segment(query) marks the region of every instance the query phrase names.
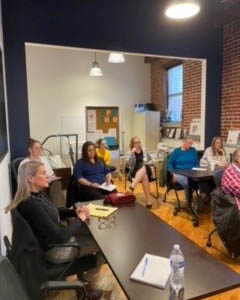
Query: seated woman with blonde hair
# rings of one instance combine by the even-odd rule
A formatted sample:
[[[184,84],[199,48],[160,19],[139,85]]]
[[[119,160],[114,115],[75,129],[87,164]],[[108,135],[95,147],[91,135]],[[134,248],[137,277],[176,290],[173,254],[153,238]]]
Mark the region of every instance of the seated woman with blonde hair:
[[[146,200],[146,207],[148,208],[152,208],[152,200],[150,194],[150,188],[149,179],[151,171],[149,167],[144,165],[144,164],[151,161],[151,157],[149,154],[145,153],[141,147],[141,143],[139,138],[135,136],[131,138],[130,143],[130,148],[131,152],[127,160],[126,165],[130,170],[129,171],[130,178],[132,182],[129,188],[133,192],[137,184],[141,182]]]
[[[85,223],[88,218],[89,213],[87,208],[83,206],[76,209],[69,209],[63,208],[57,209],[42,191],[49,186],[47,173],[44,166],[41,162],[34,161],[30,161],[23,164],[19,171],[17,192],[12,203],[6,207],[5,212],[7,213],[17,208],[17,210],[30,226],[38,242],[40,247],[44,253],[47,261],[54,264],[60,264],[69,262],[76,257],[77,253],[73,247],[67,248],[54,246],[52,245],[77,242],[81,248],[80,257],[94,255],[94,259],[98,265],[104,262],[102,255],[96,243],[86,227]],[[93,295],[91,299],[99,299],[102,294],[101,290],[89,290],[89,293]],[[64,226],[60,223],[61,218],[68,218],[71,217],[76,217],[68,226]]]
[[[228,165],[226,154],[221,137],[217,136],[212,139],[212,141],[211,146],[206,149],[201,160],[200,161],[200,165],[204,167],[208,166],[213,164],[213,165],[221,167],[224,167]]]
[[[30,138],[27,145],[28,155],[27,159],[26,157],[20,164],[19,167],[19,171],[20,169],[24,163],[31,161],[35,161],[40,162],[44,165],[48,178],[49,187],[46,190],[50,199],[56,207],[65,207],[65,200],[63,195],[61,183],[58,179],[61,179],[55,175],[53,170],[47,158],[42,155],[42,146],[40,142],[34,139]]]

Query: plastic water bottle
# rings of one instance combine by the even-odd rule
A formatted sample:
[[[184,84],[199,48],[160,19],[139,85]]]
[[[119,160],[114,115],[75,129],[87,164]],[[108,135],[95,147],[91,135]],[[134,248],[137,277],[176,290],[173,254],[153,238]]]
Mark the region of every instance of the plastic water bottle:
[[[170,295],[169,300],[184,300],[184,257],[179,245],[175,244],[173,249],[170,255],[170,264],[171,268],[170,281]]]

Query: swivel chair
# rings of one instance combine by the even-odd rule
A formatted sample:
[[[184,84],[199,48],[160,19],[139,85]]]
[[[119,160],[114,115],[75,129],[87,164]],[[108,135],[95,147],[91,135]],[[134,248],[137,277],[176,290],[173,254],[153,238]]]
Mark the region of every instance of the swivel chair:
[[[0,256],[0,280],[1,300],[19,300],[17,299],[25,300],[29,300],[31,299],[28,295],[21,281],[21,280],[13,266],[10,262],[8,258]],[[48,292],[51,290],[74,290],[83,294],[77,298],[80,300],[84,300],[86,297],[85,289],[84,288],[84,284],[79,281],[72,282],[60,281],[46,281],[41,287],[42,290]]]

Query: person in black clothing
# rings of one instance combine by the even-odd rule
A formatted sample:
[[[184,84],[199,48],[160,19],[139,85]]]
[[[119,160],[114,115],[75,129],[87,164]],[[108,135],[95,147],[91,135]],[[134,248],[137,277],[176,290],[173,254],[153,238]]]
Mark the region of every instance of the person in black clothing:
[[[95,146],[92,142],[84,142],[82,149],[82,159],[78,160],[74,168],[74,176],[77,181],[79,186],[80,196],[80,201],[98,200],[103,198],[103,196],[109,194],[109,192],[105,190],[99,188],[101,184],[106,183],[107,185],[111,183],[111,175],[110,171],[107,167],[102,159],[97,156]]]
[[[16,208],[22,216],[29,224],[41,248],[44,252],[47,260],[51,263],[64,263],[73,259],[76,255],[75,250],[72,251],[72,248],[53,247],[54,244],[61,244],[74,241],[78,241],[81,248],[80,256],[83,256],[100,252],[98,247],[84,224],[88,218],[89,213],[87,208],[83,207],[75,209],[58,209],[49,201],[47,197],[42,191],[43,189],[48,187],[48,177],[43,164],[35,161],[31,161],[23,164],[19,171],[18,184],[18,188],[14,200],[6,209],[6,213]],[[70,225],[64,226],[60,223],[60,219],[63,218],[73,217],[77,217]],[[93,299],[99,299],[103,291],[91,291]],[[71,252],[67,251],[66,249],[71,249]]]
[[[131,139],[130,144],[130,148],[131,152],[127,160],[126,165],[129,169],[130,178],[128,179],[132,180],[132,182],[130,186],[130,190],[133,192],[137,184],[141,182],[143,187],[144,192],[146,199],[146,207],[148,208],[152,208],[152,200],[150,194],[150,189],[149,180],[151,177],[151,171],[150,166],[146,164],[152,161],[151,156],[143,151],[141,147],[141,143],[138,137],[136,137],[136,136]]]

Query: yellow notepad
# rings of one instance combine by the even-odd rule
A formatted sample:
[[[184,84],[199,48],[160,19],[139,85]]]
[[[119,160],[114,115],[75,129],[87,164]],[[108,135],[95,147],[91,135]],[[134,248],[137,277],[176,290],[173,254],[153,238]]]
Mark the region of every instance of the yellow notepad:
[[[90,216],[100,217],[104,218],[109,216],[111,214],[117,210],[117,208],[115,207],[104,206],[100,205],[96,205],[92,203],[91,203],[86,207],[90,210],[89,211]]]

